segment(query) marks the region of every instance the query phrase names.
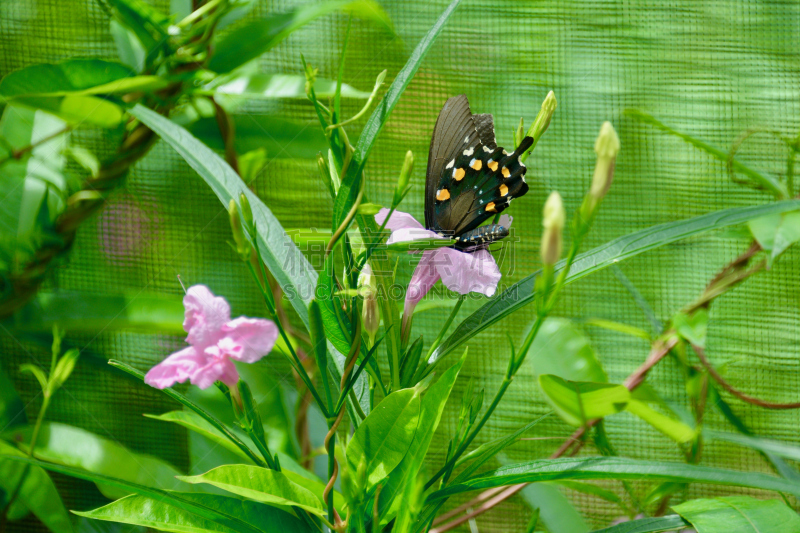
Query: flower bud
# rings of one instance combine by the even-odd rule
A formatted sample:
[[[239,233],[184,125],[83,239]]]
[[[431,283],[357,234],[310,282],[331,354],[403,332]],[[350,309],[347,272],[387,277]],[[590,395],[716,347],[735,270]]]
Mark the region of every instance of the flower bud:
[[[241,219],[239,215],[237,205],[234,199],[231,199],[229,203],[228,211],[234,242],[236,246],[237,253],[244,257],[249,253],[249,243],[244,233],[242,226]]]
[[[561,256],[563,239],[562,238],[562,233],[565,223],[566,215],[561,197],[558,192],[553,191],[550,195],[545,204],[543,214],[543,226],[544,228],[540,252],[543,264],[551,266],[555,264]]]
[[[590,195],[597,200],[602,199],[608,191],[612,182],[616,157],[620,148],[620,142],[616,132],[610,122],[606,121],[602,125],[599,136],[597,138],[594,149],[597,155],[597,161],[590,191]]]
[[[521,143],[525,136],[524,123],[524,117],[521,117],[519,124],[514,134],[514,141],[515,149]]]
[[[413,167],[414,157],[413,159],[413,154],[410,150],[407,151],[397,184],[392,205],[396,207],[400,202],[406,193]]]
[[[320,154],[318,154],[317,161],[321,177],[332,198],[335,198],[336,194],[333,183],[331,178],[330,171],[324,157]]]
[[[254,221],[252,210],[247,197],[244,193],[240,193],[240,206],[242,211],[242,215],[247,228],[249,232],[255,230],[255,226]]]
[[[522,156],[523,162],[533,150],[540,139],[548,128],[557,105],[557,101],[553,91],[550,91],[542,103],[541,108],[534,121],[526,135],[533,138],[533,144]]]
[[[363,297],[362,320],[364,330],[367,334],[370,340],[370,346],[374,345],[375,336],[380,326],[380,316],[377,299],[377,283],[375,277],[369,264],[365,264],[359,276],[358,283],[358,292]]]

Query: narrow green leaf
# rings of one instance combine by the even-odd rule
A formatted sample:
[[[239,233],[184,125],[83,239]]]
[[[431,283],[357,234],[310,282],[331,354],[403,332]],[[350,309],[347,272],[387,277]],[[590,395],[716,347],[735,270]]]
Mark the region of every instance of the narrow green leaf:
[[[145,66],[147,52],[139,39],[134,32],[130,30],[113,18],[110,22],[110,32],[115,44],[120,62],[137,72],[142,72]]]
[[[229,429],[212,415],[184,396],[170,388],[161,390],[163,393],[185,406],[196,413],[203,418],[235,445],[256,464],[263,465],[263,461],[252,452],[250,448],[243,442]],[[109,360],[109,364],[131,375],[144,382],[144,373],[124,363],[114,360]]]
[[[219,73],[226,73],[258,57],[278,44],[296,30],[318,18],[340,9],[350,9],[359,16],[378,21],[383,25],[390,24],[382,8],[376,2],[361,0],[329,0],[303,5],[285,13],[272,13],[263,18],[251,21],[227,33],[216,41],[214,54],[209,63],[209,69]]]
[[[800,447],[787,442],[746,435],[709,430],[704,430],[703,433],[707,439],[724,441],[736,444],[757,450],[767,454],[773,454],[788,459],[796,461],[800,461]]]
[[[55,486],[46,471],[36,466],[32,466],[29,470],[19,493],[19,505],[26,507],[54,533],[67,533],[73,531],[68,513]],[[25,470],[25,465],[12,461],[9,456],[24,458],[24,454],[7,442],[0,440],[0,488],[7,494],[12,494]]]
[[[682,518],[691,523],[698,533],[778,533],[800,533],[800,517],[781,500],[760,500],[747,496],[729,496],[712,499],[702,499],[692,500],[672,507]]]
[[[390,474],[388,479],[381,489],[379,505],[379,513],[381,524],[386,523],[392,519],[397,512],[403,500],[399,495],[405,494],[417,485],[417,478],[439,423],[445,407],[466,357],[466,349],[464,354],[458,361],[445,371],[439,379],[430,388],[421,401],[419,422],[414,440],[400,463]]]
[[[347,174],[343,177],[341,186],[334,202],[333,227],[339,227],[350,208],[355,201],[360,185],[360,181],[363,167],[378,136],[406,88],[415,75],[428,51],[461,0],[453,0],[437,20],[412,53],[410,58],[395,78],[384,97],[368,119],[363,129],[356,145],[352,160],[347,170]]]
[[[255,99],[276,99],[280,98],[295,99],[303,99],[307,98],[305,90],[306,79],[304,75],[254,72],[250,73],[242,73],[240,69],[230,75],[217,77],[213,83],[203,89],[219,97]],[[314,90],[318,98],[326,98],[333,97],[336,85],[336,81],[320,78],[316,78],[314,85]],[[358,90],[347,84],[342,84],[341,96],[345,98],[367,99],[371,93]]]
[[[458,484],[451,485],[430,495],[427,501],[434,502],[447,497],[469,491],[515,484],[562,479],[628,479],[713,484],[763,489],[800,495],[800,483],[760,473],[738,471],[679,463],[636,460],[617,457],[591,457],[589,458],[569,458],[538,460],[499,468]]]
[[[160,531],[180,533],[229,533],[236,530],[221,524],[176,507],[157,498],[138,495],[131,495],[94,510],[85,512],[72,511],[74,514],[94,520],[100,520],[147,527]],[[226,514],[239,517],[258,531],[311,532],[310,526],[283,510],[247,500],[214,494],[190,493],[173,493],[183,499],[200,504],[209,508],[217,509]]]
[[[180,485],[174,477],[181,473],[171,465],[157,458],[133,452],[117,443],[76,427],[58,423],[43,423],[38,438],[34,457],[52,463],[79,468],[94,473],[106,475],[145,486],[166,489],[177,489]],[[25,426],[3,433],[3,438],[20,444],[20,448],[27,453],[32,434],[33,426]],[[128,495],[130,491],[101,486],[98,487],[105,496],[111,499],[115,499]]]
[[[328,371],[327,344],[325,334],[325,329],[319,303],[315,300],[309,304],[309,319],[310,325],[309,330],[311,337],[312,347],[317,367],[320,371],[320,376],[326,400],[326,406],[329,413],[333,410],[334,406],[333,399],[333,391],[328,376]]]
[[[320,499],[310,491],[293,482],[284,473],[260,467],[245,465],[223,465],[201,475],[195,476],[179,476],[178,479],[191,484],[208,484],[250,500],[272,505],[291,506],[298,507],[319,516],[325,516],[326,512]]]
[[[134,34],[145,52],[143,67],[149,67],[160,54],[168,49],[169,43],[168,27],[170,23],[169,17],[165,15],[141,0],[108,0],[108,4],[112,7],[113,15],[118,22]]]
[[[677,531],[685,528],[690,525],[678,515],[668,515],[670,516],[646,518],[624,522],[607,528],[596,530],[591,533],[660,533],[670,531]]]
[[[539,376],[539,383],[548,401],[559,415],[569,424],[578,427],[584,425],[587,421],[617,413],[624,409],[630,399],[630,392],[625,386],[605,383],[568,381],[554,375],[545,374]]]
[[[363,457],[366,462],[367,485],[363,490],[368,491],[393,471],[400,463],[413,443],[420,419],[420,386],[409,389],[403,389],[392,393],[382,400],[358,428],[349,443],[346,451],[348,467],[354,476]]]
[[[633,109],[625,110],[626,114],[640,121],[651,125],[666,133],[676,136],[680,138],[699,149],[707,153],[719,161],[727,164],[729,159],[729,154],[703,141],[686,134],[677,131],[665,125],[647,113]],[[780,199],[784,199],[790,196],[785,184],[773,177],[768,175],[764,175],[746,166],[734,158],[731,161],[734,170],[748,177],[755,183],[767,189],[774,194]]]
[[[0,457],[11,460],[29,464],[54,472],[127,491],[161,501],[195,514],[200,517],[216,522],[240,533],[262,533],[259,529],[235,516],[209,506],[204,502],[184,497],[178,493],[141,485],[109,476],[88,472],[81,469],[49,463],[24,457],[4,455]]]
[[[686,443],[690,442],[696,438],[697,432],[692,428],[680,421],[675,420],[652,409],[646,403],[631,399],[627,405],[626,410],[637,416],[673,440],[679,443]]]
[[[172,411],[159,415],[144,414],[145,417],[156,420],[174,423],[193,431],[212,441],[216,445],[220,446],[237,455],[240,459],[250,463],[254,463],[250,456],[243,452],[242,449],[229,440],[223,433],[218,430],[201,416],[191,411]]]
[[[657,225],[613,240],[592,250],[578,255],[567,278],[568,284],[619,262],[671,243],[716,229],[742,224],[761,216],[797,210],[800,205],[800,200],[788,200],[760,206],[733,208],[711,213],[690,219]],[[463,321],[432,355],[432,361],[437,361],[454,350],[468,339],[517,310],[534,301],[536,279],[541,273],[537,272],[528,276],[492,298]],[[562,262],[558,264],[558,271],[565,266]]]
[[[0,95],[9,99],[26,96],[61,96],[74,92],[82,92],[96,87],[118,82],[133,75],[131,70],[122,64],[98,59],[72,59],[56,64],[35,64],[12,72],[0,80]]]
[[[566,496],[555,486],[549,484],[537,483],[527,485],[521,492],[522,499],[532,508],[539,510],[539,519],[550,533],[587,533],[590,528],[579,512]]]
[[[39,367],[34,364],[24,364],[20,366],[20,371],[24,373],[26,372],[32,374],[37,380],[43,392],[48,390],[48,382],[49,382],[47,374]]]
[[[614,492],[603,488],[594,484],[569,480],[560,480],[552,483],[575,491],[596,496],[600,498],[613,503],[622,504],[622,499]]]

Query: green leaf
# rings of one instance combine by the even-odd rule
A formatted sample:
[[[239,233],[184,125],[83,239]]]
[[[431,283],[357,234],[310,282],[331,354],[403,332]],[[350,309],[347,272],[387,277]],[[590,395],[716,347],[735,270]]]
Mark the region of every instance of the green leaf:
[[[665,125],[647,113],[638,110],[628,109],[625,114],[659,129],[664,132],[678,137],[699,149],[707,153],[719,161],[728,164],[729,158],[729,154],[703,141],[683,133],[677,131]],[[734,170],[748,177],[755,183],[768,190],[780,199],[788,198],[790,195],[784,183],[771,176],[761,174],[739,162],[736,158],[732,158],[731,163]]]
[[[58,423],[44,423],[41,427],[34,454],[36,458],[58,464],[82,469],[94,473],[111,476],[145,486],[167,489],[173,489],[181,486],[174,477],[181,473],[171,465],[157,458],[133,452],[117,443],[76,427]],[[27,452],[32,433],[32,426],[26,426],[4,433],[3,437],[9,441],[19,443],[23,451]],[[115,499],[128,495],[130,491],[99,485],[99,489],[108,498]]]
[[[379,505],[379,514],[381,523],[387,523],[397,512],[403,500],[399,496],[408,492],[416,485],[418,475],[422,467],[424,460],[442,416],[445,406],[465,360],[466,360],[466,349],[464,354],[458,361],[445,371],[422,398],[420,409],[419,423],[416,430],[416,435],[402,460],[390,474],[388,479],[381,489]]]
[[[108,0],[108,4],[113,8],[113,14],[116,20],[135,35],[145,53],[144,62],[136,65],[141,65],[146,69],[151,66],[156,58],[163,52],[167,51],[169,44],[168,28],[170,21],[167,16],[140,0]]]
[[[298,507],[319,516],[325,516],[322,501],[310,491],[293,482],[283,473],[261,467],[245,465],[224,465],[197,476],[179,476],[178,479],[191,484],[208,484],[251,500],[271,505],[292,506]]]
[[[229,75],[219,77],[210,85],[203,89],[216,95],[229,98],[262,99],[275,99],[279,98],[298,99],[307,99],[305,89],[306,79],[304,75],[254,72],[255,73],[242,73],[241,69]],[[318,98],[326,98],[333,97],[335,91],[336,81],[318,78],[314,82],[314,90]],[[347,84],[343,84],[341,96],[345,98],[367,99],[371,93],[358,90]]]
[[[5,428],[12,428],[16,426],[25,424],[27,421],[24,404],[15,389],[12,382],[0,366],[0,427]]]
[[[729,496],[712,499],[697,499],[673,506],[673,510],[690,523],[698,533],[729,533],[736,532],[769,533],[773,532],[790,533],[800,533],[800,518],[797,513],[780,500],[760,500],[747,496]]]
[[[43,392],[49,390],[49,382],[47,374],[39,367],[34,364],[24,364],[20,366],[20,372],[27,372],[33,375],[37,380]]]
[[[552,483],[579,492],[596,496],[600,498],[613,503],[622,504],[622,498],[612,491],[608,490],[596,485],[589,483],[567,480],[560,480]]]
[[[110,32],[115,43],[120,62],[137,72],[141,72],[145,65],[147,53],[137,35],[116,20],[112,19],[110,22]]]
[[[705,345],[708,322],[708,310],[705,308],[700,308],[694,312],[691,317],[683,313],[676,314],[672,319],[672,323],[679,335],[692,344],[697,346],[704,347]]]
[[[85,513],[73,511],[76,515],[92,519],[142,526],[162,531],[181,533],[229,533],[235,530],[213,521],[198,516],[194,513],[177,508],[156,498],[137,495],[132,495]],[[310,526],[283,510],[254,502],[231,497],[213,494],[189,493],[174,493],[182,498],[223,512],[232,516],[237,516],[260,531],[311,532]]]
[[[326,402],[326,407],[329,413],[333,411],[334,407],[333,398],[333,391],[330,384],[327,369],[328,369],[327,344],[325,334],[325,330],[319,304],[314,299],[309,306],[309,316],[310,326],[309,331],[311,339],[313,352],[317,366],[317,368],[321,370],[320,377],[325,395]]]
[[[318,18],[340,9],[347,9],[360,16],[377,21],[385,26],[390,23],[382,8],[375,1],[359,0],[328,0],[323,2],[311,3],[296,8],[286,13],[272,13],[263,18],[250,21],[225,34],[215,42],[213,55],[209,63],[209,69],[219,73],[226,73],[260,56],[278,44],[296,30]]]
[[[568,381],[554,375],[545,374],[539,376],[539,383],[549,402],[555,410],[568,424],[578,427],[584,425],[587,421],[617,413],[624,409],[630,399],[630,391],[622,385],[603,383]]]
[[[200,499],[191,497],[185,498],[183,494],[146,486],[112,477],[85,471],[81,469],[49,463],[21,456],[14,456],[4,455],[6,459],[40,467],[50,471],[93,482],[99,485],[110,486],[154,499],[192,513],[211,521],[215,521],[237,532],[244,533],[262,533],[258,528],[244,521],[237,516],[229,514],[225,510],[213,508]]]
[[[636,460],[617,457],[590,457],[588,458],[569,458],[538,460],[499,468],[458,484],[454,484],[429,495],[428,502],[434,502],[453,495],[475,490],[515,484],[562,479],[627,479],[680,482],[685,483],[705,483],[763,489],[800,495],[800,483],[760,473],[738,471],[679,463]]]
[[[31,466],[19,493],[19,505],[26,507],[43,523],[54,533],[62,533],[74,531],[67,511],[54,484],[45,470],[36,466]],[[10,460],[7,456],[16,456],[24,458],[24,454],[7,442],[0,440],[0,456],[6,456],[0,458],[0,488],[7,494],[12,494],[25,470],[25,465]],[[13,507],[10,516],[13,516]]]
[[[220,446],[235,454],[241,459],[249,463],[253,463],[252,459],[222,433],[213,426],[202,417],[191,411],[185,411],[175,410],[160,415],[144,414],[145,417],[161,421],[174,423],[197,433],[210,440],[216,445]]]
[[[72,291],[45,292],[41,290],[32,302],[15,313],[4,325],[14,332],[39,333],[50,333],[55,323],[73,333],[85,333],[96,332],[100,330],[113,331],[122,329],[143,332],[178,335],[185,335],[182,325],[184,314],[183,306],[179,297],[166,297],[162,294],[143,292],[139,294],[102,294]]]
[[[539,519],[550,533],[587,533],[590,528],[576,508],[558,488],[549,484],[538,483],[527,485],[520,493],[525,502],[534,509],[539,509]]]
[[[311,159],[327,147],[325,137],[318,128],[310,128],[305,125],[281,118],[267,115],[248,114],[232,115],[236,134],[234,142],[237,153],[246,153],[260,148],[266,151],[270,159]],[[201,141],[213,149],[224,150],[224,144],[215,118],[204,118],[194,122],[188,130]]]
[[[528,352],[526,364],[531,366],[535,376],[546,374],[552,374],[568,380],[577,381],[604,382],[608,380],[607,376],[588,337],[575,323],[568,319],[555,317],[545,319]]]
[[[631,399],[627,405],[626,410],[637,416],[673,440],[679,443],[686,443],[690,442],[696,438],[697,432],[692,428],[682,422],[675,420],[652,409],[646,403]]]
[[[212,415],[184,396],[170,388],[161,390],[163,393],[182,404],[202,417],[218,431],[234,444],[256,464],[263,464],[263,461],[254,454],[250,448],[229,429]],[[110,365],[118,368],[144,382],[144,373],[143,373],[124,363],[113,360],[109,360]]]
[[[677,241],[713,230],[745,223],[760,216],[797,210],[800,205],[800,200],[787,200],[760,206],[733,208],[711,213],[690,219],[657,225],[613,240],[592,250],[578,255],[566,280],[568,284],[615,264],[643,253]],[[448,354],[474,335],[519,309],[534,301],[536,280],[541,271],[528,276],[492,298],[463,321],[447,339],[432,353],[432,360],[436,361]],[[565,266],[563,261],[557,267],[559,271]]]
[[[343,176],[341,185],[334,203],[333,228],[339,227],[356,199],[360,185],[362,169],[379,134],[409,83],[413,78],[430,48],[438,36],[447,21],[461,1],[453,0],[437,20],[412,53],[408,61],[395,78],[384,97],[368,119],[363,129],[356,145],[352,160],[347,170],[347,175]]]
[[[359,426],[348,445],[346,451],[348,467],[354,476],[363,457],[366,462],[367,491],[391,473],[400,463],[412,445],[420,420],[420,386],[393,392],[383,399]]]
[[[591,533],[659,533],[669,531],[675,531],[687,527],[689,524],[678,515],[668,515],[670,516],[646,518],[624,522],[607,528],[596,530]]]
[[[736,444],[754,449],[762,452],[766,454],[773,454],[788,459],[796,461],[800,461],[800,447],[787,442],[740,434],[729,433],[710,430],[704,430],[703,434],[705,438],[713,440],[719,440]]]
[[[768,266],[771,266],[772,262],[790,246],[800,240],[800,211],[780,214],[774,214],[749,221],[748,226],[753,236],[764,250],[768,252]]]
[[[0,80],[0,95],[8,99],[26,96],[62,96],[69,93],[96,94],[82,92],[89,89],[118,82],[133,75],[131,70],[122,64],[98,59],[71,59],[57,64],[35,64],[10,73]]]
[[[56,116],[76,127],[84,125],[89,126],[96,126],[104,128],[114,128],[122,121],[123,115],[122,108],[107,100],[98,97],[73,94],[72,95],[51,97],[47,96],[28,96],[13,98],[14,103],[33,109],[40,109]]]
[[[80,355],[80,350],[74,348],[67,351],[59,360],[50,378],[50,385],[53,392],[62,386],[67,380],[73,371],[78,359]]]

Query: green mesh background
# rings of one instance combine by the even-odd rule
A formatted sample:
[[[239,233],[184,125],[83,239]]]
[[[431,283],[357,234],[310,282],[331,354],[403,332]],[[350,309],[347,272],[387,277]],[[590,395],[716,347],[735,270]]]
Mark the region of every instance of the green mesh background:
[[[466,92],[475,111],[494,113],[499,141],[508,145],[520,114],[530,123],[547,91],[553,88],[560,103],[547,135],[529,160],[529,194],[512,205],[518,242],[513,271],[503,280],[511,283],[537,268],[541,208],[549,190],[559,189],[571,213],[577,206],[590,181],[594,160],[593,143],[602,120],[612,120],[622,141],[615,182],[585,248],[654,224],[688,218],[719,209],[767,202],[769,196],[732,184],[723,165],[688,145],[622,115],[628,107],[647,111],[667,124],[726,149],[745,129],[763,127],[794,136],[800,116],[800,57],[797,52],[800,6],[796,1],[570,1],[464,0],[437,41],[388,123],[370,159],[368,194],[373,201],[389,203],[404,152],[410,148],[417,156],[413,190],[404,208],[421,218],[425,157],[436,114],[447,96]],[[176,273],[189,283],[203,283],[230,299],[235,315],[262,313],[247,274],[227,245],[228,219],[216,198],[170,147],[160,144],[134,170],[125,189],[81,229],[70,258],[57,269],[47,287],[102,293],[157,291],[181,298]],[[713,362],[731,361],[727,376],[740,389],[776,401],[797,400],[800,382],[800,249],[789,251],[777,265],[714,303],[707,348]],[[68,339],[90,353],[52,405],[49,419],[74,424],[187,468],[186,433],[140,416],[176,408],[160,394],[109,372],[102,358],[118,358],[145,369],[181,344],[179,337],[103,332]],[[116,57],[105,14],[92,1],[2,0],[0,4],[0,75],[29,64],[89,56]],[[680,242],[619,265],[664,321],[699,293],[713,273],[747,247],[747,239],[726,232]],[[344,81],[367,91],[380,69],[389,69],[389,82],[447,3],[443,0],[383,2],[400,36],[394,39],[367,23],[355,19]],[[312,161],[275,159],[254,188],[286,228],[329,227],[331,206]],[[434,442],[434,460],[441,461],[444,445],[455,427],[459,397],[470,375],[492,395],[499,385],[508,355],[506,333],[521,340],[533,314],[522,310],[470,342],[470,356]],[[298,74],[301,52],[325,77],[334,78],[347,17],[334,14],[299,31],[262,59],[263,69]],[[609,269],[570,286],[556,314],[569,317],[599,317],[649,328],[647,320]],[[492,439],[547,411],[529,368],[524,368],[480,438]],[[675,445],[627,413],[610,418],[606,426],[619,452],[630,457],[681,460]],[[608,331],[586,328],[611,380],[619,382],[645,359],[648,343]],[[3,362],[34,415],[40,403],[33,380],[16,372],[20,363],[49,358],[47,348],[0,335]],[[800,413],[762,411],[733,400],[735,409],[758,434],[800,443]],[[785,170],[786,152],[770,135],[755,135],[743,147],[740,158],[762,171],[779,174]],[[521,530],[530,512],[517,496],[477,520],[480,532]],[[703,464],[769,471],[759,455],[712,442],[703,454]],[[306,102],[276,101],[248,105],[242,113],[282,115],[316,128],[316,120]],[[653,371],[651,381],[668,400],[686,403],[680,371],[668,361]],[[101,501],[93,486],[58,477],[69,508],[85,509]],[[605,525],[620,512],[597,498],[570,493],[593,525]],[[546,457],[561,441],[524,441],[507,452],[510,460]],[[447,312],[440,310],[419,317],[414,326],[430,340]],[[538,427],[535,436],[566,435],[569,429],[553,417]],[[688,491],[690,497],[736,492],[697,484]],[[268,358],[265,363],[290,383],[292,378],[282,360]],[[257,11],[283,10],[294,2],[260,2]],[[12,531],[40,531],[33,519],[13,525]],[[84,141],[99,149],[103,138],[86,132]],[[725,428],[722,419],[710,411],[708,426]],[[362,104],[349,102],[348,113]]]

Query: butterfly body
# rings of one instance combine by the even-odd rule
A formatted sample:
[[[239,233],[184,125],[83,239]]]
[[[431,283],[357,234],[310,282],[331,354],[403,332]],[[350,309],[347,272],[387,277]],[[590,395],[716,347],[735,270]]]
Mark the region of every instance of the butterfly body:
[[[488,219],[503,211],[513,199],[523,195],[529,190],[524,178],[526,169],[519,156],[532,145],[532,138],[526,137],[512,154],[496,145],[492,115],[472,115],[466,96],[461,95],[448,99],[439,115],[432,138],[428,164],[425,210],[427,228],[457,241],[454,247],[464,250],[481,248],[508,235],[508,228],[495,224],[480,226]]]

